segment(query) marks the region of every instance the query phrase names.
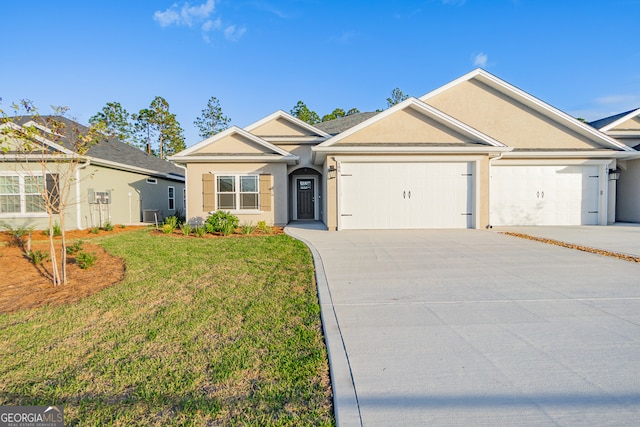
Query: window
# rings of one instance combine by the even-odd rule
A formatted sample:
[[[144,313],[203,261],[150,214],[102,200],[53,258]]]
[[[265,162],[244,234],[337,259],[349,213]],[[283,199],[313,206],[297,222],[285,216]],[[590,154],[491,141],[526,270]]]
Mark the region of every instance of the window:
[[[257,175],[226,175],[222,176],[217,176],[216,190],[217,198],[217,208],[224,210],[255,210],[259,209],[259,187]]]
[[[171,210],[175,210],[175,188],[171,186],[169,186],[168,189],[168,209]]]
[[[17,175],[4,175],[0,176],[0,214],[21,214],[44,213],[46,212],[45,202],[41,192],[44,188],[44,183],[43,176]]]

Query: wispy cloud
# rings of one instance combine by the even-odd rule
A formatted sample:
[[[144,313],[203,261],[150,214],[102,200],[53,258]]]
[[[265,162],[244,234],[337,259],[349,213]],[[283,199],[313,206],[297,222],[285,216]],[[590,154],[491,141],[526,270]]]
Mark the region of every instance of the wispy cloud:
[[[215,11],[215,0],[207,0],[205,3],[193,5],[186,2],[180,6],[176,3],[164,11],[159,10],[154,13],[153,18],[161,27],[176,26],[193,27],[197,25],[202,32],[203,39],[208,43],[210,42],[210,33],[213,31],[222,31],[223,36],[228,40],[233,41],[237,41],[248,29],[244,26],[238,26],[234,24],[223,24],[221,18],[212,16]]]
[[[607,96],[601,97],[595,100],[596,103],[602,105],[621,105],[619,104],[627,105],[631,103],[638,102],[638,97],[633,95],[611,95]]]
[[[466,0],[441,0],[442,3],[446,5],[461,6],[465,4],[466,2]]]
[[[473,59],[473,64],[474,66],[483,68],[487,66],[488,60],[488,55],[482,52],[476,54]]]
[[[332,41],[337,42],[341,44],[346,44],[350,42],[356,34],[356,32],[354,31],[346,31],[339,35],[333,36],[329,39]]]

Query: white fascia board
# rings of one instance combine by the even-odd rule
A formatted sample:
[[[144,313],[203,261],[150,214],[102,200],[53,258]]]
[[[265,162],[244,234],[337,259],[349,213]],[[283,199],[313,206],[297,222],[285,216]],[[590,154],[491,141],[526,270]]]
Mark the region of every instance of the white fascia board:
[[[290,153],[272,144],[267,141],[248,132],[247,131],[236,126],[232,126],[224,131],[217,134],[178,153],[171,157],[171,160],[180,161],[180,159],[188,157],[188,155],[198,150],[219,140],[235,133],[240,135],[262,146],[283,156],[288,156]]]
[[[320,144],[316,147],[329,147],[349,136],[375,123],[388,117],[398,111],[408,108],[415,108],[422,111],[427,116],[475,140],[486,143],[490,146],[501,147],[505,147],[505,145],[496,140],[469,126],[428,104],[414,97],[410,97],[404,101],[374,116]]]
[[[640,108],[636,109],[637,110],[632,111],[628,114],[617,120],[599,129],[602,132],[606,132],[612,129],[628,120],[637,116],[640,116]]]
[[[65,147],[50,140],[37,135],[33,137],[38,141],[52,148],[65,154],[70,155],[74,154],[73,151],[66,148]],[[16,124],[12,122],[8,122],[4,124],[0,125],[0,129],[8,127],[15,131],[23,130],[25,126],[34,126],[40,129],[45,130],[49,129],[43,127],[32,121],[30,121],[21,126]]]
[[[141,168],[116,162],[101,159],[97,158],[89,157],[89,160],[92,165],[104,166],[109,168],[127,171],[147,175],[151,175],[159,177],[163,177],[168,179],[172,179],[178,181],[183,181],[185,180],[184,176],[175,175],[167,173],[149,169]]]
[[[512,151],[513,147],[503,147],[485,146],[471,147],[467,146],[463,147],[441,146],[430,147],[425,145],[421,147],[411,146],[396,146],[392,147],[388,146],[381,147],[369,146],[357,147],[353,146],[343,147],[345,146],[314,147],[312,150],[312,163],[316,165],[322,165],[327,155],[332,154],[401,154],[405,155],[410,154],[477,154],[506,153]]]
[[[260,126],[278,118],[282,118],[291,122],[298,126],[310,131],[322,137],[327,138],[331,136],[329,134],[313,126],[282,110],[277,110],[277,111],[249,125],[244,128],[245,130],[250,132]]]
[[[550,158],[590,158],[625,159],[633,159],[640,158],[640,152],[633,150],[633,152],[619,151],[549,151],[548,152],[542,151],[529,152],[517,151],[508,152],[503,155],[503,158],[539,158],[543,159]]]
[[[594,138],[604,145],[616,148],[625,151],[634,151],[633,149],[595,129],[589,125],[578,120],[545,102],[480,68],[479,68],[419,98],[422,101],[428,103],[429,99],[463,82],[476,78],[481,82],[507,95],[515,95],[516,98],[525,105],[544,115],[564,124],[571,129],[586,137]]]
[[[167,158],[172,161],[178,161],[182,163],[261,163],[286,163],[289,165],[296,165],[299,161],[299,157],[293,155],[281,156],[277,155],[265,156],[253,156],[249,155],[245,156],[239,156],[209,155],[211,156],[204,155],[202,156],[186,156],[178,158],[174,156]]]
[[[260,137],[264,140],[278,145],[309,145],[318,144],[323,142],[328,139],[325,137],[315,137],[311,136],[305,137],[296,136],[288,137],[280,137],[272,136],[270,137]]]

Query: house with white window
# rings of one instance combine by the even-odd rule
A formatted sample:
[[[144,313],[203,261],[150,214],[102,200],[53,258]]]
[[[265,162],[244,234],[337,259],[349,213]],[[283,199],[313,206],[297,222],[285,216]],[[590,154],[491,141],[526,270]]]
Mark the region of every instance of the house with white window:
[[[36,118],[25,116],[14,118],[0,125],[0,179],[0,223],[13,227],[31,226],[41,230],[48,225],[48,217],[44,207],[42,193],[59,191],[59,164],[64,162],[65,157],[76,157],[76,165],[69,179],[71,183],[69,201],[65,215],[65,225],[67,229],[83,229],[102,226],[107,221],[113,224],[138,224],[144,222],[162,221],[167,216],[184,214],[186,207],[186,198],[184,169],[113,138],[104,139],[89,148],[87,152],[80,155],[74,151],[72,132],[86,133],[87,127],[63,117],[54,117],[66,129],[58,135],[52,135],[50,118],[45,116]],[[3,135],[2,130],[11,126],[38,130],[30,149],[31,155],[24,152],[24,141]]]
[[[520,225],[606,225],[616,220],[616,173],[619,162],[637,158],[639,153],[624,143],[572,117],[528,93],[481,69],[477,69],[419,98],[410,98],[382,112],[357,114],[312,126],[282,111],[278,111],[244,128],[232,127],[169,158],[186,167],[187,217],[192,223],[200,222],[216,209],[228,210],[247,223],[263,220],[270,224],[283,225],[295,220],[320,220],[330,229],[471,228]]]

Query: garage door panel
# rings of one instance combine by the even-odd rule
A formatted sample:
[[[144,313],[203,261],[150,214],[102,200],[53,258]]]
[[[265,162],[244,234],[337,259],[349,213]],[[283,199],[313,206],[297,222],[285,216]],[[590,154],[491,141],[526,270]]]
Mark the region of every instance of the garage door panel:
[[[472,166],[467,163],[355,163],[341,163],[340,200],[339,213],[341,221],[340,228],[465,228],[473,226],[472,216],[462,215],[471,212],[473,183]]]
[[[569,166],[493,166],[491,173],[491,220],[493,225],[592,225],[598,223],[598,166],[571,165]]]

